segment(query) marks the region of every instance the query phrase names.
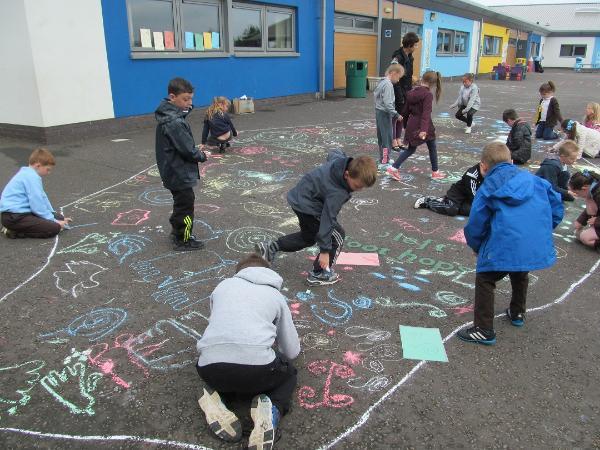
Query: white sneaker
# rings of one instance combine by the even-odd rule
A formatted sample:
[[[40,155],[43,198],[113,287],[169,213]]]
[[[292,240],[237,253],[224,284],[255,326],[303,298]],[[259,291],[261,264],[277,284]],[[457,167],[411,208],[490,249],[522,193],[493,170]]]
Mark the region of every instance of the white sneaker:
[[[204,388],[202,397],[198,401],[200,407],[205,414],[206,420],[212,432],[216,434],[221,439],[228,442],[238,442],[242,437],[242,430],[241,423],[234,413],[229,410],[222,402],[218,392],[208,388]]]
[[[465,130],[465,134],[471,134],[471,127],[466,127]]]

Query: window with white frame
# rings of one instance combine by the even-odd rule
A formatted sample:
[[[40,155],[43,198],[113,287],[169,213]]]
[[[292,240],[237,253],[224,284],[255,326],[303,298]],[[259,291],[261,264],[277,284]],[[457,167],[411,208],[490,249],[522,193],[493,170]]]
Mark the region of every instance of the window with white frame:
[[[335,31],[343,31],[359,33],[374,33],[376,30],[376,19],[372,17],[341,14],[336,13],[334,19]]]
[[[282,51],[290,52],[295,50],[295,33],[294,29],[295,17],[295,11],[290,8],[282,8],[256,4],[234,2],[232,6],[231,25],[234,49],[241,51],[275,52]]]
[[[200,57],[221,54],[230,50],[260,52],[295,52],[296,47],[295,30],[296,13],[294,8],[282,7],[274,7],[265,4],[233,2],[228,10],[228,0],[127,0],[130,42],[133,57],[162,57],[175,57],[193,54]],[[228,43],[229,29],[232,33],[234,43]]]
[[[467,49],[468,33],[458,31],[442,29],[438,29],[437,38],[436,51],[437,55],[466,55]]]
[[[560,48],[560,57],[585,57],[587,50],[587,45],[563,44]]]
[[[494,36],[490,36],[484,35],[484,43],[483,54],[486,56],[500,56],[502,47],[502,38]]]

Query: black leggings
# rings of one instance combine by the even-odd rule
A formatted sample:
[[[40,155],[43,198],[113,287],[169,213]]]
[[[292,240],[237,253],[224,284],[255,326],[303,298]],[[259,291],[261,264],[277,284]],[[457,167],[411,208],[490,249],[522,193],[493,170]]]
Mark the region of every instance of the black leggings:
[[[455,116],[458,120],[465,122],[468,127],[471,127],[473,120],[473,116],[478,111],[472,108],[467,111],[466,112],[466,118],[464,114],[463,116],[464,107],[459,107],[459,108]]]
[[[428,148],[432,171],[436,172],[438,169],[438,160],[436,144],[435,139],[425,142]],[[401,152],[396,160],[393,165],[394,168],[398,169],[403,162],[416,151],[417,146],[409,145],[409,147]]]

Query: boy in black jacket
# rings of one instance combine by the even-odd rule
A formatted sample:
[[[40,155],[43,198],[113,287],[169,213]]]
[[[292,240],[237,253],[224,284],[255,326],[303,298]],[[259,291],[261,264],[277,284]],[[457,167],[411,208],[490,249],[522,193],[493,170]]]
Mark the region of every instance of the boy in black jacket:
[[[288,192],[287,200],[299,220],[300,228],[299,232],[281,237],[274,241],[263,242],[255,245],[255,251],[271,263],[278,251],[293,252],[309,247],[317,243],[321,253],[314,259],[313,268],[306,281],[311,285],[327,285],[339,281],[339,276],[331,268],[340,252],[345,238],[345,231],[336,220],[342,206],[351,198],[351,193],[373,185],[377,176],[377,167],[375,162],[370,156],[362,156],[355,158],[348,157],[340,150],[334,150],[329,153],[326,163],[304,175],[297,185]]]
[[[174,78],[168,84],[168,97],[162,101],[155,112],[155,117],[157,121],[155,150],[158,169],[165,188],[171,191],[173,198],[173,211],[169,220],[172,227],[171,236],[174,243],[174,251],[185,251],[198,250],[204,247],[203,243],[195,239],[192,233],[195,195],[193,189],[197,184],[200,177],[198,163],[206,162],[206,154],[196,148],[190,125],[186,122],[186,117],[192,109],[193,87],[187,80],[180,78]]]
[[[558,150],[558,154],[551,154],[541,163],[540,167],[536,173],[536,175],[547,180],[552,185],[553,189],[561,195],[562,201],[574,201],[574,195],[568,188],[568,184],[570,177],[568,167],[574,164],[578,157],[579,151],[579,146],[573,140],[566,140],[560,143]]]
[[[532,131],[529,123],[519,118],[515,110],[513,109],[508,109],[503,112],[502,120],[511,127],[511,129],[506,144],[510,151],[513,162],[513,164],[521,165],[526,163],[531,157],[531,141]]]
[[[452,185],[445,196],[441,198],[428,196],[417,199],[414,205],[414,209],[424,208],[429,209],[437,213],[450,216],[454,216],[458,215],[469,216],[472,203],[476,192],[483,181],[487,168],[486,163],[482,161],[465,172],[460,180]]]

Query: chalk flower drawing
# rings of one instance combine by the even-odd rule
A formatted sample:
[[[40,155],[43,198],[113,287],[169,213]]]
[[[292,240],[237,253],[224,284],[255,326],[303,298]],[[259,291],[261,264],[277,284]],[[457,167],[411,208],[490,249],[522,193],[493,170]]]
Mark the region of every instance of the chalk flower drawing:
[[[96,264],[86,261],[72,261],[65,263],[67,270],[61,271],[57,271],[53,274],[56,279],[56,287],[62,292],[69,293],[76,298],[87,289],[90,289],[99,286],[100,283],[94,279],[98,275],[108,270],[108,269]]]

